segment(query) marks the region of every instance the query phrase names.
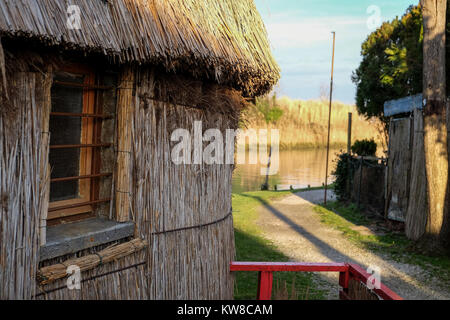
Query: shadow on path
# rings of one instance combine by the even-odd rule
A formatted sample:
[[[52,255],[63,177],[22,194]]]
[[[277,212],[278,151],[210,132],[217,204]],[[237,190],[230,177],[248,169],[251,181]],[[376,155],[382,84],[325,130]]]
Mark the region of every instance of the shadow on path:
[[[287,216],[281,211],[276,208],[267,201],[259,197],[246,194],[241,194],[242,196],[254,199],[261,203],[263,207],[269,211],[274,216],[286,224],[299,235],[311,243],[322,255],[335,262],[354,263],[361,265],[361,262],[356,260],[343,252],[333,247],[328,243],[313,234]],[[430,293],[417,286],[391,274],[383,277],[382,282],[389,286],[399,294],[406,297],[410,293],[416,292],[412,296],[430,297]],[[404,274],[420,283],[420,280],[400,270],[393,265],[382,256],[371,251],[366,250],[372,255],[388,263],[394,269],[398,272]],[[312,210],[313,204],[306,200],[305,205],[299,205],[300,208],[305,206],[305,209]],[[317,261],[303,261],[306,262],[319,262]],[[310,204],[312,208],[307,208]],[[363,267],[367,267],[367,265],[362,265]],[[332,237],[329,241],[333,241]],[[297,194],[295,195],[301,197],[301,196]]]

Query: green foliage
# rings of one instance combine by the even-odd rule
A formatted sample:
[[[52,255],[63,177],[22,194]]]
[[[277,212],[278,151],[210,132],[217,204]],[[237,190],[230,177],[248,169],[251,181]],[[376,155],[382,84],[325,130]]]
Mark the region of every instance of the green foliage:
[[[354,173],[356,169],[359,165],[359,161],[347,153],[342,153],[337,156],[336,162],[336,168],[332,174],[335,176],[334,190],[338,200],[340,201],[349,200],[350,196],[349,192],[349,188],[353,183],[353,179]],[[375,156],[377,149],[377,143],[373,140],[364,139],[355,141],[351,148],[353,153],[362,156]]]
[[[257,210],[260,206],[270,204],[271,201],[293,193],[295,191],[260,191],[256,192],[249,192],[232,195],[233,215],[235,233],[236,255],[237,261],[257,261],[288,262],[290,258],[277,249],[274,243],[265,238],[263,232],[257,224],[258,216]],[[278,281],[294,284],[300,299],[324,299],[325,295],[323,291],[318,289],[311,273],[297,273],[281,272],[276,276]],[[237,272],[235,286],[235,300],[243,300],[255,299],[257,290],[257,281],[258,277],[257,272]]]
[[[378,117],[387,125],[387,121],[384,117],[383,112],[385,101],[404,97],[422,92],[423,38],[423,22],[420,6],[411,6],[401,19],[397,18],[390,22],[386,22],[378,29],[369,35],[363,44],[361,53],[363,58],[358,69],[352,74],[352,81],[357,85],[356,101],[358,112],[368,118]]]
[[[347,153],[341,153],[336,160],[336,169],[332,173],[335,177],[334,188],[333,188],[338,200],[341,201],[348,200],[350,196],[348,192],[348,185],[350,185],[354,182],[352,181],[355,167],[354,163],[356,160]]]
[[[365,139],[361,140],[358,140],[353,144],[351,148],[352,152],[360,156],[375,156],[377,150],[377,146],[376,142],[372,139],[371,140]]]
[[[283,114],[283,110],[277,106],[276,94],[275,96],[274,94],[272,98],[264,97],[266,98],[257,98],[256,101],[256,106],[258,110],[258,111],[262,113],[267,124],[268,123],[274,123],[278,121],[280,119]]]
[[[413,241],[407,239],[405,235],[401,233],[392,232],[383,228],[379,234],[369,235],[364,235],[354,229],[355,226],[360,226],[373,227],[376,222],[363,213],[355,204],[338,202],[329,202],[326,207],[321,206],[317,206],[313,209],[320,215],[321,222],[338,230],[352,242],[361,247],[388,255],[397,261],[419,266],[439,279],[448,286],[450,283],[450,257],[445,255],[431,254],[422,252]]]

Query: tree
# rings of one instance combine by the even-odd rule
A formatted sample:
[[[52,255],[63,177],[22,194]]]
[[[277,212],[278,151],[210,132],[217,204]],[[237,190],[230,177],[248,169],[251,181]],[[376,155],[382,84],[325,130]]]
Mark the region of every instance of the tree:
[[[423,39],[421,6],[410,6],[402,18],[383,23],[375,32],[371,33],[362,45],[362,62],[352,76],[352,81],[357,85],[356,102],[358,112],[368,118],[377,117],[383,121],[387,131],[388,121],[383,115],[384,101],[400,98],[422,92],[422,47]]]
[[[424,123],[424,139],[427,185],[428,207],[428,214],[425,238],[425,243],[434,250],[448,242],[448,215],[447,200],[448,178],[448,153],[446,107],[446,18],[447,0],[420,0],[423,8],[424,31],[423,50],[423,71]]]

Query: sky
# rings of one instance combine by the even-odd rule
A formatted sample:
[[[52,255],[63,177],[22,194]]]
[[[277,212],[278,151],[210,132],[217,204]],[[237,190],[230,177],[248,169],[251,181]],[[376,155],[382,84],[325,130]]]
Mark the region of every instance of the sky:
[[[266,26],[273,53],[282,71],[281,79],[275,90],[278,96],[284,95],[297,99],[315,99],[320,97],[321,87],[329,91],[332,49],[332,31],[336,32],[335,66],[333,99],[352,104],[355,102],[355,86],[351,81],[352,72],[358,67],[361,60],[361,45],[370,33],[376,29],[384,21],[393,20],[396,16],[401,17],[409,6],[418,4],[419,0],[254,0]]]

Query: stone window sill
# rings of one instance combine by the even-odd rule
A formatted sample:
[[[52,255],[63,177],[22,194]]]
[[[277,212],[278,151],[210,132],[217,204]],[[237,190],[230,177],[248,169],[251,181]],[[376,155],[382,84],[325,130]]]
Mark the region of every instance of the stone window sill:
[[[77,222],[47,227],[47,240],[45,245],[40,247],[40,261],[52,259],[61,256],[75,253],[82,250],[130,237],[134,235],[134,223],[130,222],[120,223],[102,218],[93,218]]]

